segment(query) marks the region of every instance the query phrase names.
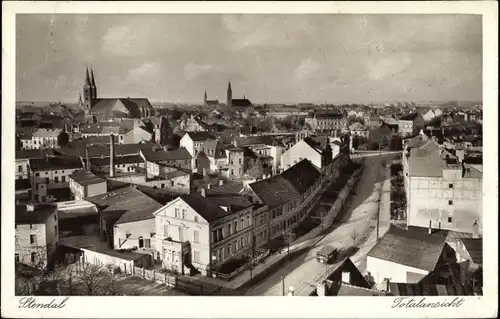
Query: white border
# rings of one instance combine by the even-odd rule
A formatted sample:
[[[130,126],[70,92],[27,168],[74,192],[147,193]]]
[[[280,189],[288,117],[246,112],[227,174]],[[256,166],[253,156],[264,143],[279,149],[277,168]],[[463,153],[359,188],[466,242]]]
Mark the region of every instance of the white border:
[[[334,317],[399,318],[448,317],[452,318],[479,317],[496,317],[498,296],[497,284],[498,258],[498,212],[496,204],[498,197],[497,147],[498,77],[498,4],[492,1],[419,2],[241,2],[113,2],[2,2],[2,28],[3,38],[2,49],[2,207],[2,292],[1,307],[2,317],[46,318],[87,317],[158,318],[162,317],[193,318],[219,317],[224,318],[298,318],[303,317],[326,318]],[[284,297],[71,297],[64,309],[50,310],[21,309],[17,307],[19,298],[14,297],[13,268],[14,179],[11,175],[15,168],[13,158],[14,151],[15,71],[15,13],[216,13],[341,13],[432,14],[455,13],[483,15],[483,97],[484,113],[484,187],[484,272],[487,276],[484,285],[484,297],[464,297],[466,303],[460,308],[417,309],[413,308],[391,308],[394,297],[334,297],[330,298]],[[40,301],[49,301],[54,298],[36,298]],[[430,297],[426,299],[444,301],[439,297]]]

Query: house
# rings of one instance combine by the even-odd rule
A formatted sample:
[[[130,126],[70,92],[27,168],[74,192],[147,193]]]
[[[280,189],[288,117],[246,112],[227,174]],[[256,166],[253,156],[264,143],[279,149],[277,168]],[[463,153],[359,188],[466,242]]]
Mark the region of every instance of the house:
[[[435,113],[432,109],[429,109],[426,113],[422,115],[423,118],[425,122],[429,122],[430,121],[434,118],[437,117]]]
[[[191,165],[193,172],[196,172],[197,165],[196,160],[197,156],[201,149],[204,142],[208,140],[213,139],[213,137],[210,133],[206,132],[188,132],[183,135],[180,141],[180,147],[185,147],[192,157]]]
[[[135,172],[137,168],[145,168],[145,162],[143,158],[139,154],[135,155],[127,155],[119,154],[115,156],[114,161],[115,172],[118,173]],[[106,173],[110,171],[110,157],[103,155],[99,157],[89,157],[90,167],[91,171],[98,173]],[[86,159],[82,157],[82,160],[85,164]]]
[[[349,130],[351,135],[351,137],[356,136],[367,138],[369,137],[369,131],[365,126],[358,122],[355,122],[349,126]]]
[[[18,137],[20,142],[21,142],[21,148],[24,150],[30,150],[35,148],[34,146],[33,133],[29,131],[27,132],[18,133],[17,136]],[[40,148],[38,147],[36,148],[36,149]]]
[[[170,139],[173,135],[173,130],[169,122],[167,117],[163,116],[159,117],[153,117],[150,119],[151,123],[153,126],[153,132],[154,142],[161,145],[167,145]]]
[[[29,204],[27,205],[16,205],[15,210],[15,259],[16,263],[28,265],[40,269],[44,269],[54,261],[55,252],[59,245],[59,237],[57,211],[56,205],[48,204],[39,204],[33,205]]]
[[[153,214],[156,210],[162,207],[162,205],[132,186],[126,187],[93,197],[89,197],[87,200],[97,205],[101,208],[100,215],[101,222],[100,229],[102,235],[111,245],[115,249],[123,249],[137,247],[136,252],[142,252],[153,255],[153,245],[152,241],[155,237],[155,218]]]
[[[482,165],[472,165],[463,160],[463,156],[455,155],[432,139],[427,141],[422,145],[416,148],[411,148],[407,146],[403,156],[403,169],[405,190],[407,199],[407,226],[428,227],[430,222],[434,227],[461,232],[474,233],[476,224],[481,225],[482,219]],[[482,229],[479,225],[479,233],[482,233]]]
[[[252,254],[253,204],[247,199],[237,196],[207,196],[206,190],[202,189],[201,194],[195,193],[181,196],[168,203],[154,213],[156,220],[156,259],[161,262],[164,268],[175,270],[184,273],[186,268],[199,272],[203,275],[207,276],[213,275],[216,268],[229,260]]]
[[[347,257],[336,263],[332,266],[329,266],[328,275],[323,281],[319,283],[316,287],[310,294],[310,296],[376,296],[385,295],[383,292],[372,289],[371,285],[354,264],[351,259]]]
[[[370,112],[371,113],[366,113],[363,117],[364,125],[370,128],[377,128],[381,126],[382,122],[381,117],[378,115],[374,113]]]
[[[223,170],[227,170],[227,162],[228,164],[226,152],[224,145],[219,141],[214,139],[210,139],[205,141],[201,146],[200,150],[209,160],[210,165],[209,166],[207,172],[211,173],[216,172]]]
[[[406,229],[390,226],[389,230],[384,235],[367,254],[366,269],[373,278],[375,284],[379,286],[381,290],[388,290],[387,282],[410,283],[418,283],[431,273],[445,266],[455,258],[455,251],[446,243],[447,237],[447,231],[437,231],[431,228],[421,228],[413,227]]]
[[[149,149],[144,149],[140,151],[140,155],[147,164],[148,165],[155,164],[173,167],[189,171],[191,170],[191,161],[192,157],[185,147],[180,148],[175,150],[166,151],[162,149],[157,148]]]
[[[35,202],[48,202],[54,200],[62,200],[62,198],[58,198],[58,195],[54,196],[53,192],[59,193],[58,190],[66,190],[69,196],[69,181],[68,176],[76,170],[82,169],[82,163],[77,157],[53,156],[47,156],[44,158],[35,158],[29,160],[30,176],[30,182],[32,186],[32,197]]]
[[[45,129],[41,128],[37,130],[32,134],[32,149],[50,148],[54,148],[58,147],[57,139],[59,135],[62,131],[61,129]]]
[[[144,126],[135,126],[123,136],[123,143],[126,144],[134,144],[139,143],[150,142],[154,141],[154,132],[153,130],[149,131],[149,129]]]
[[[76,170],[71,173],[68,177],[70,190],[76,200],[85,199],[93,196],[102,194],[107,193],[107,187],[106,180],[97,176],[88,170]]]
[[[194,115],[192,115],[186,119],[181,120],[180,125],[180,129],[186,132],[195,132],[206,131],[205,127],[201,124],[199,120],[194,117]]]
[[[309,137],[306,137],[297,143],[289,149],[282,154],[281,159],[281,169],[286,170],[304,159],[308,160],[318,168],[322,168],[326,166],[331,162],[332,158],[332,153],[331,146],[328,144],[324,145],[324,146],[318,143]]]
[[[286,231],[293,228],[307,212],[317,195],[320,184],[320,171],[309,160],[304,159],[287,170],[280,174],[249,184],[252,194],[254,202],[262,203],[268,206],[269,210],[269,225],[268,238],[273,239],[279,237]]]
[[[402,117],[398,120],[398,130],[402,135],[403,136],[414,135],[418,133],[422,129],[425,127],[423,116],[416,112]]]

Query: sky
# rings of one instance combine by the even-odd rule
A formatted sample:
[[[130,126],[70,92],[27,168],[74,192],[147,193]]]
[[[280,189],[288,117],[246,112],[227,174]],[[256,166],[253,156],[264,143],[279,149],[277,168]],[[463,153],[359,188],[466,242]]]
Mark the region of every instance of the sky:
[[[132,15],[33,14],[16,16],[16,100],[21,101],[53,101],[76,102],[84,84],[86,64],[93,67],[98,88],[98,97],[146,97],[152,101],[175,102],[203,102],[203,94],[207,89],[208,98],[225,101],[228,79],[232,83],[233,98],[246,97],[255,103],[374,103],[398,101],[460,100],[477,101],[482,100],[482,23],[480,15],[353,15],[349,14],[297,15],[260,15],[184,14]]]

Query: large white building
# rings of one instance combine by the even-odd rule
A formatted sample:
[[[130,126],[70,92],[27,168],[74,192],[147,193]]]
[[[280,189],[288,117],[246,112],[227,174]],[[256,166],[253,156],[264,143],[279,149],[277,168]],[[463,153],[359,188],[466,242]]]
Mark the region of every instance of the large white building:
[[[53,148],[58,147],[57,139],[59,135],[62,131],[61,129],[39,129],[33,133],[32,138],[32,142],[31,147],[34,149],[49,148]]]
[[[482,165],[469,164],[460,154],[454,154],[432,140],[428,140],[422,146],[415,148],[407,148],[403,155],[403,167],[405,188],[407,200],[407,225],[411,226],[428,227],[430,223],[432,227],[470,233],[477,231],[481,233],[482,215]]]

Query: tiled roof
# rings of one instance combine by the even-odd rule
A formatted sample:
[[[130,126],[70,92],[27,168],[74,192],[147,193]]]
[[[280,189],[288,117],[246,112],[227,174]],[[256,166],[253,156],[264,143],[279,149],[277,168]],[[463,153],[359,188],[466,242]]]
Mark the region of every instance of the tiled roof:
[[[89,185],[101,183],[105,182],[105,180],[97,176],[91,172],[87,170],[77,170],[70,174],[69,177],[79,184],[85,186],[85,185]]]
[[[15,156],[16,159],[28,159],[39,158],[43,158],[47,155],[54,155],[54,150],[52,149],[41,149],[37,150],[24,150],[16,151]]]
[[[56,212],[57,207],[53,204],[34,204],[34,211],[28,211],[26,205],[16,205],[15,210],[15,224],[30,224],[45,223],[48,217],[52,214]]]
[[[441,231],[438,233],[428,234],[427,228],[410,228],[407,230],[391,226],[388,231],[370,251],[367,255],[371,257],[380,259],[415,268],[429,271],[433,271],[440,257],[446,241],[447,231]]]
[[[231,104],[232,102],[232,106],[239,106],[241,107],[252,106],[252,104],[248,99],[244,98],[245,99],[232,99]]]
[[[114,147],[115,155],[138,155],[140,150],[147,149],[151,149],[154,145],[149,143],[127,144],[117,144],[115,138],[115,143]],[[110,156],[110,145],[92,145],[88,147],[88,152],[90,157]],[[74,148],[63,148],[57,149],[57,152],[63,155],[83,157],[87,156],[85,146],[81,146]]]
[[[449,152],[443,149],[443,154],[441,154],[441,147],[433,140],[428,140],[425,144],[418,148],[411,149],[408,160],[409,166],[409,175],[419,177],[442,177],[442,170],[448,168],[461,169],[458,165],[456,158]],[[449,160],[445,159],[448,154]]]
[[[167,151],[161,150],[145,149],[141,151],[144,156],[146,160],[153,162],[157,162],[173,160],[182,160],[189,159],[193,158],[191,156],[185,147],[180,148],[175,150]]]
[[[231,212],[227,212],[215,203],[208,199],[197,193],[193,193],[186,195],[181,195],[180,198],[185,202],[206,220],[209,222],[212,222],[227,215],[231,214]]]
[[[188,134],[193,141],[203,141],[214,138],[213,137],[212,134],[208,132],[188,132],[185,134]]]
[[[316,182],[320,175],[319,171],[306,159],[305,159],[290,168],[281,174],[253,183],[249,185],[257,196],[271,209],[282,205],[300,196],[310,187]]]
[[[312,138],[308,137],[307,137],[303,139],[303,141],[317,152],[320,154],[322,154],[324,149],[326,146],[326,145],[324,146],[320,143],[316,141],[316,139],[320,139],[319,137],[315,137],[317,138],[313,140]]]
[[[153,213],[157,210],[162,207],[162,205],[137,189],[130,187],[126,187],[108,193],[88,198],[87,200],[101,206],[105,206],[105,209],[101,211],[103,215],[109,214],[118,215],[122,213],[115,223],[116,224],[126,223],[150,219],[154,218]]]
[[[211,186],[211,188],[206,190],[206,194],[209,195],[236,195],[240,194],[244,187],[243,183],[238,181],[227,181],[229,182],[224,182],[224,184],[223,185]]]
[[[76,157],[72,157],[59,156],[55,157],[40,158],[30,159],[29,163],[31,170],[35,171],[40,170],[50,170],[63,169],[82,168],[82,162]]]
[[[117,117],[124,117],[141,118],[141,109],[143,108],[154,114],[154,109],[151,104],[147,98],[105,98],[103,99],[97,99],[91,109],[91,113],[96,115],[102,120],[107,119],[114,116]],[[118,101],[120,101],[124,105],[128,112],[127,113],[115,111],[113,111],[113,108]]]
[[[144,161],[140,155],[127,155],[123,156],[119,155],[115,156],[114,163],[115,165],[130,164],[136,164],[143,163]],[[90,162],[92,166],[109,166],[110,164],[110,158],[108,155],[107,157],[97,158],[90,158]],[[81,159],[85,162],[87,160],[84,158]]]
[[[483,243],[482,238],[465,238],[461,239],[468,252],[471,257],[472,261],[473,262],[477,264],[483,264]]]

